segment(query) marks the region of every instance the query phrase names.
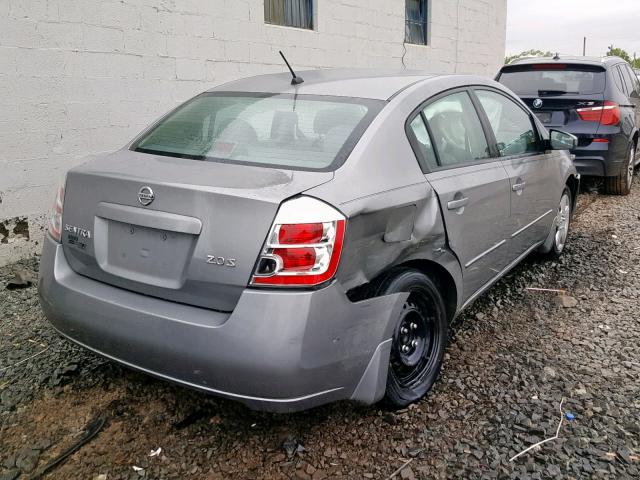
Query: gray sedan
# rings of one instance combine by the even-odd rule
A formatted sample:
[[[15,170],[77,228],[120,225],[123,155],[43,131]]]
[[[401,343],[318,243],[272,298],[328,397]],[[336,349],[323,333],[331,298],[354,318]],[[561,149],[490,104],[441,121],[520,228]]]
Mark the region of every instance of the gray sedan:
[[[575,147],[575,137],[558,131],[547,131],[516,96],[496,82],[475,76],[433,76],[418,72],[332,70],[303,72],[294,82],[286,74],[266,75],[232,82],[205,92],[172,111],[120,151],[94,158],[69,172],[58,192],[42,254],[39,289],[44,312],[57,330],[71,340],[103,356],[158,377],[244,403],[255,409],[292,412],[344,398],[371,404],[384,398],[390,406],[402,407],[423,397],[438,377],[451,320],[532,251],[557,257],[564,249],[580,181],[567,150]]]

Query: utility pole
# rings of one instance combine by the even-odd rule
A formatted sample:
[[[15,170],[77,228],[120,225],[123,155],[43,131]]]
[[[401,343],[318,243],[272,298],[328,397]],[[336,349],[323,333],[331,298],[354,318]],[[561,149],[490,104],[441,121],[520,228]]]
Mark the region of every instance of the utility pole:
[[[586,47],[587,37],[585,36],[583,40],[583,56],[586,56]]]

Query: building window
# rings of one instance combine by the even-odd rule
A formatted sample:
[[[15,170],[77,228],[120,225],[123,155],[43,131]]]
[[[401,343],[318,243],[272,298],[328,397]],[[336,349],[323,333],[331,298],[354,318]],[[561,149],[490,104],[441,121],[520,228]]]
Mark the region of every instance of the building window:
[[[265,0],[264,4],[265,14],[265,23],[308,29],[313,29],[313,0]]]
[[[428,8],[429,0],[405,0],[405,42],[415,44],[427,45]]]

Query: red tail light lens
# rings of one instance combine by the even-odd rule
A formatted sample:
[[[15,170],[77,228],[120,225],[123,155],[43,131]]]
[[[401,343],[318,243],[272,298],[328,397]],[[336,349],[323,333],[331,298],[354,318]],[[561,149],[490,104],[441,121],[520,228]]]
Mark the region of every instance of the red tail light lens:
[[[259,259],[251,281],[251,285],[296,286],[311,286],[323,283],[333,278],[338,267],[344,236],[346,219],[339,211],[320,201],[310,197],[299,197],[283,203],[277,215]]]
[[[618,104],[614,102],[605,101],[603,106],[577,109],[576,111],[579,117],[583,121],[596,122],[602,125],[617,125],[620,120],[620,109]]]
[[[61,242],[62,220],[63,207],[65,188],[64,183],[58,188],[57,193],[50,216],[48,224],[48,231],[52,238],[59,243]]]
[[[311,224],[289,224],[281,225],[278,234],[278,240],[280,244],[312,244],[321,241],[323,233],[323,223],[313,223]]]

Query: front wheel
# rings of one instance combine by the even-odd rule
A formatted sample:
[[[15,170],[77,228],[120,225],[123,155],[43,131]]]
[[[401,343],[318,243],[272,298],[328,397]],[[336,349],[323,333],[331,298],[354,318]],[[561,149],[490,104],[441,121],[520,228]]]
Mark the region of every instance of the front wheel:
[[[572,196],[569,188],[565,187],[563,192],[556,212],[556,216],[547,240],[541,249],[541,253],[545,254],[553,259],[559,257],[562,253],[566,245],[571,222],[572,210]]]
[[[409,295],[396,321],[392,342],[392,346],[384,400],[391,408],[402,408],[418,400],[430,390],[440,372],[447,336],[448,320],[444,301],[437,285],[426,274],[414,269],[402,269],[392,273],[381,285],[378,294],[385,295],[407,291]]]

